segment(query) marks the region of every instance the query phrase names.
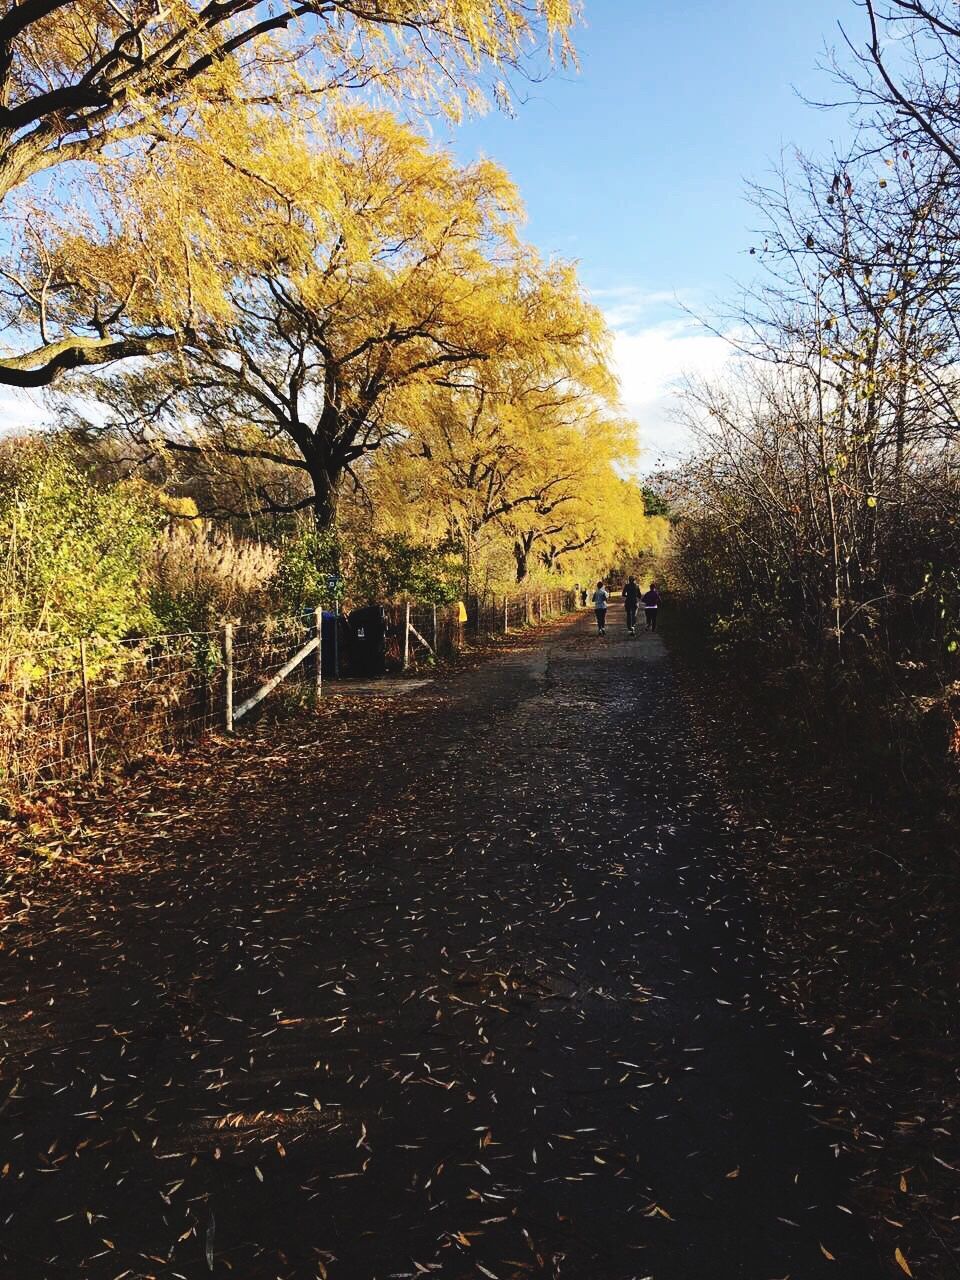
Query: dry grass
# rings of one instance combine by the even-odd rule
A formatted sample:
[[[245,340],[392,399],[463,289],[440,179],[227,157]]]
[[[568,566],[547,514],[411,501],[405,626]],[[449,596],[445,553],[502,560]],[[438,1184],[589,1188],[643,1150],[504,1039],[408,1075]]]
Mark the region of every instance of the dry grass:
[[[192,522],[188,524],[174,523],[154,547],[147,567],[155,609],[163,621],[202,630],[224,619],[247,620],[268,613],[275,603],[273,590],[280,558],[276,549],[258,542],[237,539],[227,531],[213,529]]]

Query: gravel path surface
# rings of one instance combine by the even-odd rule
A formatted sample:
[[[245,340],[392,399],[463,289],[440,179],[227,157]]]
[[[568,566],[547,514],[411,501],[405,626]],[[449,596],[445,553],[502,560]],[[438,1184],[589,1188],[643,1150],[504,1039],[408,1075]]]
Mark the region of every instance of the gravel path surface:
[[[736,841],[724,830],[690,749],[666,651],[657,636],[626,637],[618,608],[603,639],[584,615],[452,681],[441,697],[433,686],[411,693],[363,767],[340,771],[309,744],[236,782],[225,779],[227,818],[204,832],[182,819],[154,842],[148,873],[104,880],[78,896],[49,886],[5,939],[0,980],[5,1098],[0,1120],[0,1275],[21,1280],[231,1276],[236,1280],[561,1277],[565,1280],[856,1280],[888,1274],[845,1202],[845,1169],[832,1150],[829,1118],[806,1073],[819,1049],[767,999],[753,907],[738,877]],[[290,784],[277,794],[278,768]]]

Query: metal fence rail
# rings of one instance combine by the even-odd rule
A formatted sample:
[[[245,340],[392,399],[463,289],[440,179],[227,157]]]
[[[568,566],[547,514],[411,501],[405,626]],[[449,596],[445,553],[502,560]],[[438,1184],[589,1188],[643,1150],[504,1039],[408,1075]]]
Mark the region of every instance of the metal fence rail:
[[[268,618],[256,623],[212,630],[116,640],[100,637],[38,645],[29,652],[6,655],[0,661],[0,784],[26,791],[43,782],[81,776],[158,751],[168,751],[201,740],[206,733],[228,727],[228,708],[242,708],[283,674],[284,683],[319,691],[319,645],[305,656],[302,652],[317,635],[316,614],[297,618]],[[553,591],[503,597],[471,597],[462,616],[462,607],[407,601],[388,607],[387,662],[393,671],[453,656],[466,644],[533,625],[572,610],[576,604],[572,591]],[[299,654],[301,659],[288,674],[283,671]]]
[[[40,781],[94,771],[102,757],[120,758],[175,746],[198,738],[212,724],[220,698],[221,671],[218,634],[205,632],[154,636],[132,640],[109,640],[96,636],[70,645],[45,646],[8,659],[0,676],[0,769],[4,778],[23,788]]]

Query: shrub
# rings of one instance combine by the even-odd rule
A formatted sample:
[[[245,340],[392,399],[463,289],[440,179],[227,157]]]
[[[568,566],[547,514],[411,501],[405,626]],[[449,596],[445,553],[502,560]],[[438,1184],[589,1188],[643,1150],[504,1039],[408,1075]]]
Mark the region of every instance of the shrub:
[[[351,594],[356,598],[372,601],[389,601],[404,597],[441,604],[449,603],[457,598],[459,579],[462,571],[459,557],[446,548],[416,542],[403,533],[380,536],[358,544],[353,555],[353,569],[350,579]]]
[[[331,597],[328,580],[332,575],[341,578],[343,554],[340,540],[334,531],[320,533],[313,529],[308,529],[282,543],[275,581],[275,590],[282,608],[291,614],[298,614],[306,608],[312,608]],[[336,594],[343,595],[342,582]]]
[[[0,587],[0,626],[7,651],[43,640],[96,634],[111,640],[149,629],[153,623],[142,567],[151,542],[162,523],[162,514],[150,489],[134,480],[103,488],[94,485],[56,449],[41,441],[17,440],[0,453],[0,542],[5,562]]]

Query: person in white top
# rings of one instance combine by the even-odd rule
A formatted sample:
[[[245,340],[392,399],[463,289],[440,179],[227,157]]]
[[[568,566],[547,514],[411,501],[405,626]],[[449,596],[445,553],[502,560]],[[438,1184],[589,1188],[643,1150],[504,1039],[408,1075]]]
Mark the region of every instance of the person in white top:
[[[599,635],[604,635],[607,611],[609,599],[609,594],[602,580],[597,583],[597,588],[593,595],[593,603],[594,603]]]

